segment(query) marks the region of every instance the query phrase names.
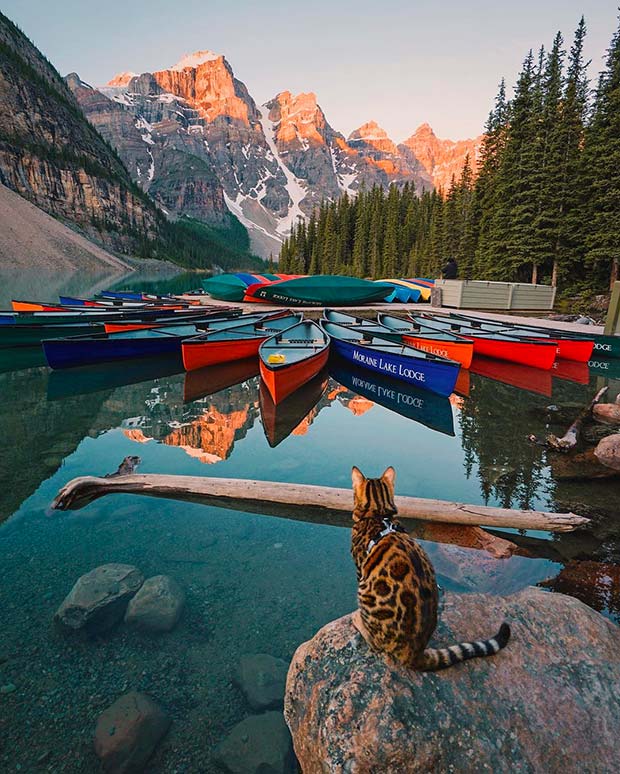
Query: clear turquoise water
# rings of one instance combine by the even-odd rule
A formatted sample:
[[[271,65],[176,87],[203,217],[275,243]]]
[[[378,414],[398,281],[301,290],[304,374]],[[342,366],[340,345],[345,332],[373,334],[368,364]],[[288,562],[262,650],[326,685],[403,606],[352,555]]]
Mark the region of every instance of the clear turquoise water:
[[[301,400],[277,426],[298,427],[273,449],[273,420],[261,401],[257,377],[201,398],[184,400],[192,385],[168,363],[139,369],[93,370],[50,375],[32,353],[0,357],[0,549],[1,583],[0,685],[15,685],[15,691],[0,695],[0,770],[90,772],[98,769],[91,742],[97,715],[126,689],[145,690],[164,704],[175,722],[148,769],[153,772],[214,772],[210,751],[238,721],[252,712],[231,680],[241,654],[265,652],[286,659],[323,625],[355,607],[355,580],[346,525],[335,526],[144,497],[116,495],[105,497],[76,512],[48,512],[58,489],[75,476],[111,473],[127,454],[141,456],[140,472],[249,478],[349,487],[352,464],[375,476],[389,464],[396,466],[397,493],[475,503],[553,508],[571,502],[617,503],[618,484],[572,485],[556,482],[543,450],[527,442],[527,435],[546,432],[546,405],[584,404],[601,378],[592,374],[588,385],[546,376],[552,392],[541,394],[472,375],[467,396],[439,406],[430,417],[446,431],[446,417],[452,421],[455,435],[438,431],[363,398],[331,379],[310,415]],[[176,630],[157,637],[127,631],[121,626],[108,635],[85,643],[65,639],[52,625],[52,615],[79,576],[106,561],[134,563],[145,575],[170,574],[187,590],[187,607]],[[617,539],[525,536],[531,554],[498,561],[480,551],[430,539],[428,530],[420,533],[445,589],[506,594],[555,576],[573,557],[617,561]],[[609,615],[618,610],[605,598],[599,605]]]

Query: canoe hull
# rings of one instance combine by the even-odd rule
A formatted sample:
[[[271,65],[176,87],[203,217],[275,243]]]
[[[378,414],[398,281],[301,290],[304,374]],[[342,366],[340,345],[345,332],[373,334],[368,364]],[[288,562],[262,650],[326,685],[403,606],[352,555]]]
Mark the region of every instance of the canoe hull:
[[[44,353],[49,366],[54,369],[60,369],[92,364],[142,358],[181,353],[182,338],[173,336],[163,336],[156,338],[146,339],[120,339],[94,338],[89,337],[78,340],[65,339],[47,340],[42,342]]]
[[[529,366],[546,370],[551,370],[555,361],[557,347],[555,342],[547,344],[527,341],[507,341],[475,336],[475,337],[461,331],[458,334],[472,341],[474,346],[474,354]]]
[[[402,341],[409,346],[458,362],[465,369],[469,368],[473,357],[474,349],[473,342],[450,342],[439,339],[435,340],[427,337],[418,337],[414,335],[410,335],[402,334]]]
[[[206,367],[248,358],[257,357],[260,344],[268,337],[264,336],[250,339],[244,339],[220,341],[193,341],[189,340],[183,343],[182,348],[183,363],[186,371],[191,371]]]
[[[300,389],[278,404],[274,403],[264,380],[262,380],[260,386],[260,405],[261,419],[264,432],[270,447],[274,448],[291,434],[314,408],[323,395],[328,383],[328,370],[322,370]]]
[[[413,385],[419,388],[429,390],[443,396],[449,396],[453,392],[459,372],[459,366],[455,364],[415,358],[377,351],[373,353],[371,348],[359,346],[353,343],[332,337],[332,344],[336,352],[347,361],[380,374],[387,375]]]
[[[250,287],[247,294],[252,296],[256,299],[264,299],[274,303],[284,304],[288,306],[328,306],[332,305],[347,306],[382,300],[386,293],[386,289],[372,282],[355,278],[323,275],[315,275],[311,277],[306,277]]]
[[[327,363],[329,355],[329,347],[325,347],[317,353],[298,362],[294,362],[287,366],[272,369],[261,358],[260,365],[260,371],[261,377],[265,384],[274,403],[277,404],[284,400],[303,385],[316,376]]]

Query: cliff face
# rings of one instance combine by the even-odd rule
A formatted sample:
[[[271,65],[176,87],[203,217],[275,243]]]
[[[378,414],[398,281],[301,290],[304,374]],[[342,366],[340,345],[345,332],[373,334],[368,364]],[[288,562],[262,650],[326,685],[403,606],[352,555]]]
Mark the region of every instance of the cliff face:
[[[0,114],[0,181],[47,212],[77,225],[86,233],[120,250],[132,251],[140,237],[156,237],[161,217],[154,205],[135,188],[119,158],[85,119],[67,85],[46,59],[8,19],[0,13],[0,101],[4,107]]]
[[[145,109],[138,114],[132,110],[130,105],[115,100],[86,84],[74,72],[65,78],[87,119],[116,150],[136,183],[154,199],[164,212],[176,216],[184,215],[211,224],[226,226],[230,220],[229,210],[226,206],[222,188],[212,166],[204,157],[201,143],[194,134],[179,131],[178,118],[180,101],[162,101],[159,97],[163,95],[154,78],[148,76],[134,77],[138,88],[146,95],[143,104]],[[196,120],[197,111],[183,105],[188,121]]]
[[[433,182],[434,187],[445,191],[449,188],[453,175],[457,180],[462,171],[466,157],[469,156],[470,166],[475,170],[478,156],[483,139],[482,135],[472,139],[454,141],[437,138],[431,127],[427,124],[422,124],[411,137],[404,141],[400,148],[405,156],[408,150],[420,163]]]

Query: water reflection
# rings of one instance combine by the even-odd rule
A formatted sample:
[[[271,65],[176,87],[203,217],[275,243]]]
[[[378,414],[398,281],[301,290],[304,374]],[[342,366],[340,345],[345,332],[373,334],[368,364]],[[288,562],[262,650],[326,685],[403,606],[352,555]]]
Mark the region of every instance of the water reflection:
[[[232,679],[242,654],[263,652],[289,660],[297,646],[327,623],[355,606],[355,576],[349,553],[349,518],[293,521],[285,509],[275,517],[181,502],[115,495],[100,499],[78,512],[45,516],[45,510],[58,488],[75,476],[111,472],[127,453],[143,458],[142,471],[293,481],[346,487],[352,462],[371,472],[395,464],[402,494],[507,504],[553,505],[560,491],[567,497],[570,489],[553,481],[544,449],[529,444],[527,434],[545,434],[549,403],[583,405],[593,387],[554,375],[544,394],[466,371],[462,396],[449,401],[337,363],[276,408],[261,389],[255,360],[183,374],[174,358],[52,372],[37,366],[35,352],[11,351],[0,370],[0,431],[7,454],[0,454],[0,515],[15,516],[0,528],[0,560],[3,570],[0,604],[3,613],[2,678],[17,690],[3,699],[11,717],[2,727],[5,745],[0,751],[0,768],[18,763],[24,771],[35,771],[43,754],[49,769],[85,773],[97,770],[92,744],[93,719],[127,689],[145,690],[173,710],[175,721],[168,738],[148,767],[155,774],[177,770],[212,771],[211,752],[234,725],[251,712]],[[453,591],[509,594],[532,584],[574,595],[608,615],[620,618],[618,563],[620,539],[610,524],[585,536],[568,533],[550,541],[542,536],[497,533],[517,543],[519,554],[500,561],[476,548],[467,529],[422,523],[412,528],[430,555],[442,586]],[[78,576],[109,560],[132,563],[147,575],[171,574],[186,590],[187,608],[178,628],[155,639],[120,626],[107,637],[83,644],[62,639],[50,624],[54,612]],[[592,489],[582,485],[570,495],[589,500]],[[59,738],[74,740],[70,764]],[[32,741],[24,745],[23,729],[28,728]]]
[[[274,403],[265,385],[261,380],[260,391],[260,409],[262,425],[268,442],[273,449],[292,433],[297,434],[305,434],[322,407],[322,399],[328,384],[328,376],[326,368],[308,382],[303,388],[295,392],[286,399],[278,404]],[[323,405],[328,404],[332,401],[328,397]]]
[[[61,272],[56,270],[47,272],[43,270],[33,274],[2,267],[0,271],[0,309],[9,309],[11,300],[31,300],[57,303],[60,295],[91,297],[116,283],[122,283],[123,278],[132,276],[132,272],[103,270],[99,271]]]
[[[346,388],[408,419],[413,420],[444,434],[454,436],[454,428],[452,408],[448,399],[430,392],[417,389],[412,385],[353,366],[338,358],[333,358],[330,362],[330,373],[333,378]]]

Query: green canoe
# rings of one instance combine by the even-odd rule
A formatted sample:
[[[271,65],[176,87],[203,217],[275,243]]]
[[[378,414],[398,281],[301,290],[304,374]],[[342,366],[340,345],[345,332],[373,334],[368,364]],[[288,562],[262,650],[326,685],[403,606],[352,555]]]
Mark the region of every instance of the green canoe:
[[[247,288],[247,284],[234,274],[222,274],[202,281],[203,288],[213,299],[237,302],[242,301]]]
[[[367,303],[375,301],[381,301],[385,295],[385,287],[380,286],[373,282],[352,277],[325,275],[315,275],[258,286],[254,291],[252,287],[250,294],[256,298],[290,306],[348,306]]]

